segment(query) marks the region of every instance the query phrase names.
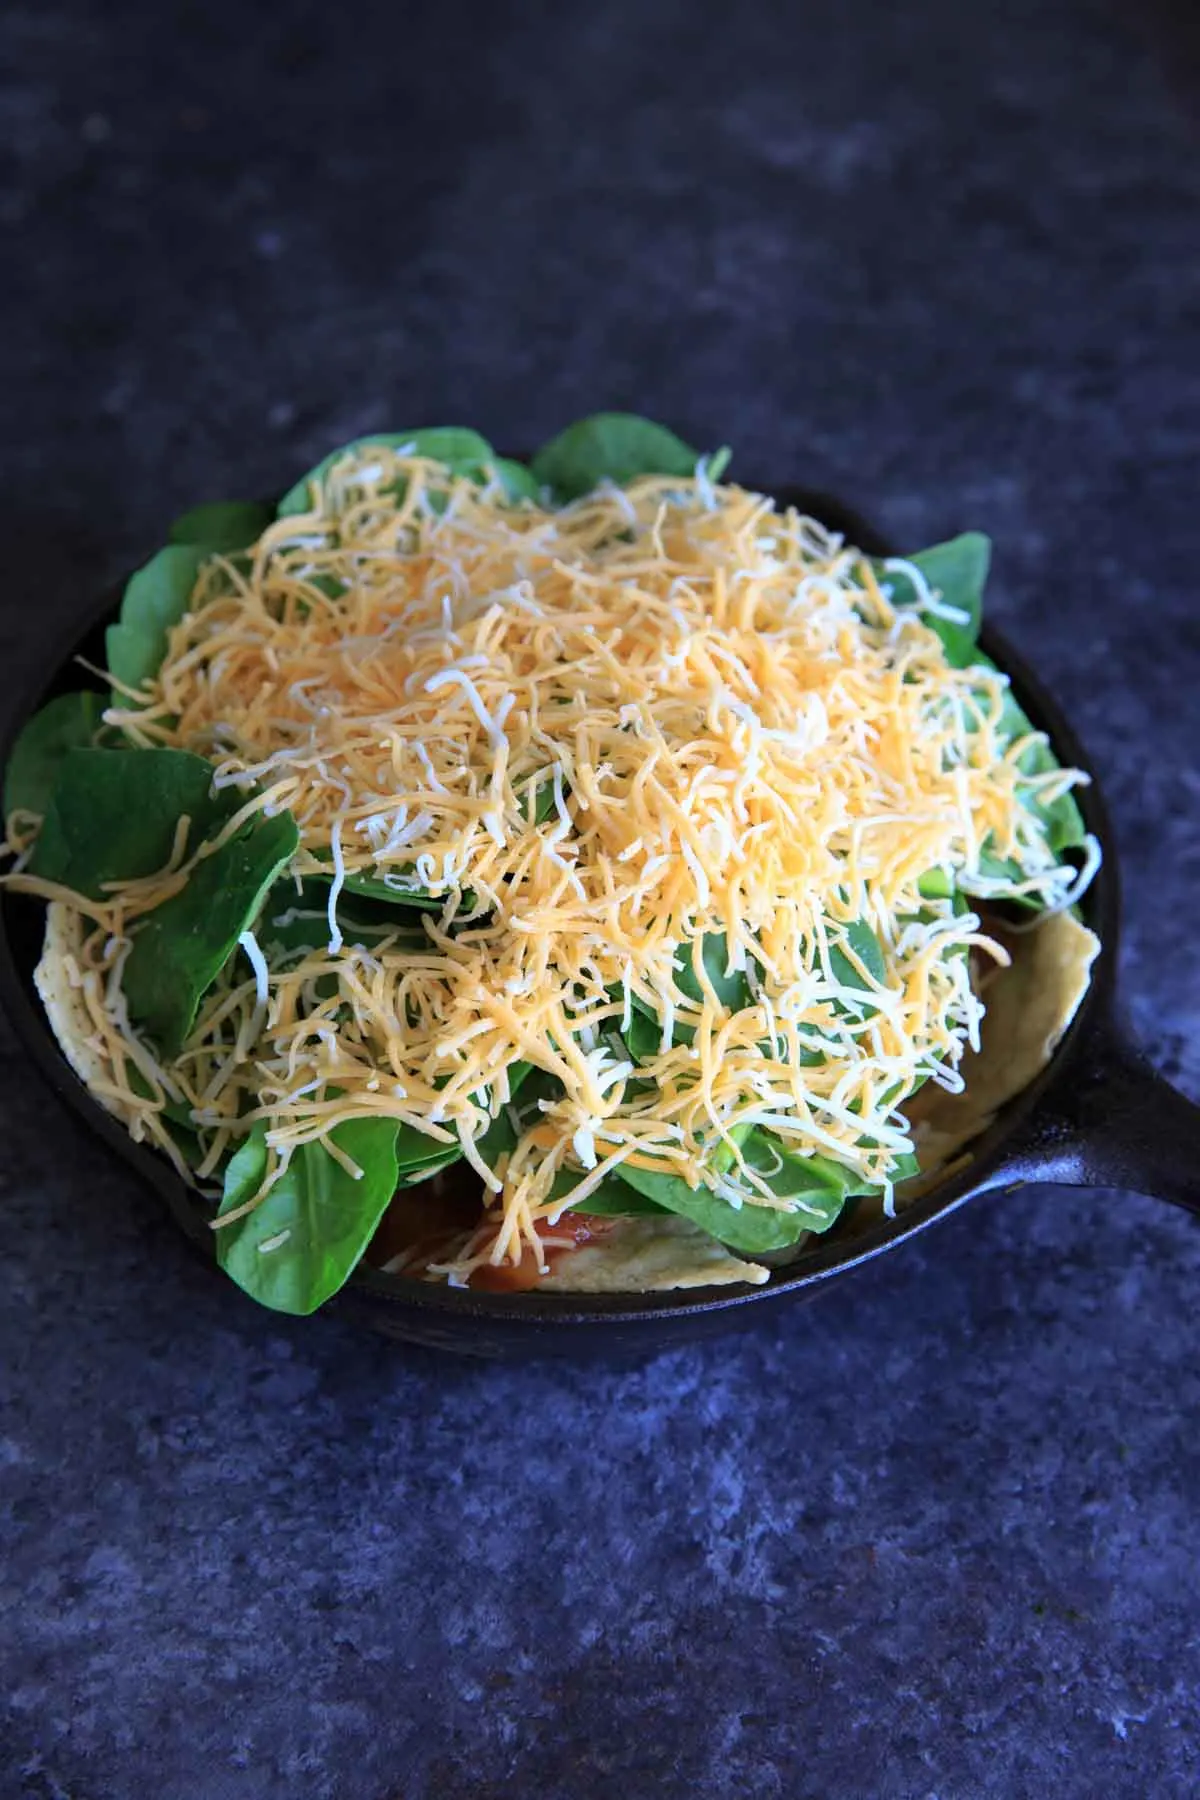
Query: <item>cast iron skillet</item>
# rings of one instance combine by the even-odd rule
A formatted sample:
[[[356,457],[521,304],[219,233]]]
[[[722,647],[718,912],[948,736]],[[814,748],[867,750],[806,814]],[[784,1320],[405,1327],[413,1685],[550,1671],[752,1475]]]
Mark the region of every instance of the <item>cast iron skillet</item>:
[[[900,1214],[849,1235],[835,1230],[760,1288],[699,1290],[645,1296],[500,1294],[448,1289],[362,1270],[333,1304],[390,1336],[481,1356],[648,1352],[766,1316],[788,1302],[810,1297],[974,1198],[1034,1181],[1113,1187],[1153,1194],[1200,1214],[1200,1111],[1155,1073],[1122,1024],[1114,990],[1119,924],[1119,885],[1112,831],[1095,782],[1077,796],[1088,826],[1104,848],[1104,863],[1083,904],[1084,917],[1102,941],[1088,994],[1051,1063],[975,1142],[969,1162]],[[0,901],[0,995],[31,1057],[59,1095],[83,1117],[103,1141],[158,1190],[192,1243],[213,1262],[212,1235],[195,1195],[157,1152],[133,1142],[78,1081],[58,1049],[31,981],[41,942],[43,907],[27,897],[5,893]],[[27,716],[55,694],[87,683],[74,657],[103,664],[102,633],[120,598],[110,594],[85,619],[74,642],[47,647],[43,674],[9,723],[2,757]],[[1089,766],[1075,734],[1030,670],[989,625],[982,646],[1011,677],[1018,699],[1067,765]],[[870,527],[828,496],[784,489],[780,501],[797,505],[873,555],[889,550]]]

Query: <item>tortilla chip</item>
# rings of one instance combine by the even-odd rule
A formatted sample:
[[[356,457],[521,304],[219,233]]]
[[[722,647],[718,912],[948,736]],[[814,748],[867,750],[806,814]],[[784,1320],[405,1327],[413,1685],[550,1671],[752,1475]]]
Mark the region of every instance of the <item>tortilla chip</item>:
[[[922,1173],[896,1190],[899,1202],[918,1197],[939,1179],[952,1159],[991,1123],[1002,1106],[1022,1091],[1047,1066],[1076,1013],[1089,986],[1091,966],[1100,948],[1099,939],[1068,912],[1049,915],[1034,929],[1012,939],[1013,963],[988,984],[979,1053],[967,1052],[960,1066],[966,1086],[957,1096],[928,1088],[914,1131],[914,1143]]]
[[[102,1090],[112,1074],[107,1059],[94,1044],[95,1033],[78,980],[78,957],[87,923],[82,914],[56,900],[48,905],[42,955],[34,971],[34,981],[56,1041],[75,1074],[92,1092],[92,1097],[110,1113],[115,1109]]]
[[[770,1278],[767,1267],[739,1259],[689,1221],[678,1217],[641,1216],[615,1219],[600,1243],[582,1246],[554,1262],[551,1273],[538,1282],[537,1292],[582,1293],[620,1292],[643,1293],[744,1283],[758,1285]]]

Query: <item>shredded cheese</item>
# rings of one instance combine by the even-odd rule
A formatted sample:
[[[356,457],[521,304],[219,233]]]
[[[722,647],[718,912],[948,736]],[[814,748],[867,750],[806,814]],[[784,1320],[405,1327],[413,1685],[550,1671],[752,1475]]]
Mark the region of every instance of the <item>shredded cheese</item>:
[[[217,786],[259,787],[236,817],[290,808],[302,835],[293,875],[331,877],[326,919],[314,921],[313,947],[272,959],[269,928],[242,937],[252,974],[228,965],[171,1069],[153,1068],[156,1090],[183,1094],[205,1143],[207,1168],[259,1119],[275,1160],[352,1118],[386,1116],[461,1149],[487,1189],[485,1223],[446,1273],[462,1281],[479,1261],[542,1252],[537,1226],[562,1214],[555,1177],[572,1170],[583,1198],[620,1164],[668,1171],[744,1206],[782,1205],[736,1154],[733,1127],[763,1122],[797,1154],[831,1156],[889,1197],[894,1159],[912,1147],[903,1104],[927,1077],[950,1088],[980,1019],[965,949],[1005,954],[948,901],[921,898],[918,879],[935,868],[985,897],[984,848],[1017,861],[1023,891],[1065,905],[1078,891],[1023,803],[1034,784],[997,736],[1006,678],[987,669],[953,670],[923,616],[939,603],[907,563],[922,604],[896,609],[864,560],[812,520],[708,476],[607,485],[563,510],[511,506],[424,460],[373,444],[368,459],[343,458],[314,492],[312,512],[271,525],[244,571],[221,557],[206,566],[145,703],[113,705],[105,717],[139,743],[183,746],[212,760]],[[92,908],[82,959],[99,980],[114,968],[132,920],[187,877],[177,864]],[[477,1146],[522,1059],[558,1078],[563,1094],[529,1119],[502,1167],[489,1168]],[[394,908],[395,930],[363,948],[337,910],[355,874],[440,899],[440,913]],[[142,1123],[156,1102],[134,1093],[126,1075],[133,1039],[119,1006],[91,1003],[91,1021],[113,1071],[111,1104]],[[691,947],[715,933],[726,939],[725,977],[744,972],[747,1003],[730,1012]],[[640,1009],[658,1022],[652,1052],[640,1066],[611,1050],[604,1033],[629,1033]],[[857,919],[876,931],[887,968],[879,983],[846,937]],[[733,1164],[713,1173],[716,1143],[733,1146]],[[1084,779],[1066,770],[1053,791]]]

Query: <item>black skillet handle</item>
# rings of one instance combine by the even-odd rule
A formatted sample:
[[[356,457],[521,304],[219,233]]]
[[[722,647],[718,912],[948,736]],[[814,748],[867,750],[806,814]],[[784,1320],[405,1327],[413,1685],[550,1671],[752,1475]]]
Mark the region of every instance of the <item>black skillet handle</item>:
[[[1041,1181],[1123,1189],[1161,1198],[1200,1215],[1200,1106],[1194,1105],[1162,1078],[1135,1044],[1127,1029],[1111,1018],[1102,1018],[1072,1064],[1073,1081],[1059,1083],[1049,1110],[1036,1112],[1023,1139],[1005,1159],[1004,1182]]]

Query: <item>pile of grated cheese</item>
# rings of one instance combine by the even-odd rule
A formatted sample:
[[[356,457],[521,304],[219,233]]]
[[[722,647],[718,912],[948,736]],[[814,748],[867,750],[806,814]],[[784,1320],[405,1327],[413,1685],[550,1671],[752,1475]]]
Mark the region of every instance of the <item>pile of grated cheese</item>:
[[[303,836],[293,874],[329,881],[311,950],[269,957],[253,932],[207,998],[184,1052],[164,1068],[127,1027],[118,987],[129,923],[180,884],[179,867],[112,898],[81,951],[96,1037],[114,1074],[108,1100],[136,1130],[160,1137],[163,1097],[185,1103],[202,1133],[205,1175],[259,1118],[269,1123],[269,1189],[296,1148],[349,1119],[386,1114],[465,1154],[483,1182],[487,1212],[447,1274],[542,1251],[538,1230],[624,1163],[672,1171],[738,1205],[786,1206],[740,1157],[737,1128],[760,1122],[800,1153],[832,1157],[887,1194],[894,1160],[912,1147],[904,1103],[926,1078],[956,1090],[963,1047],[977,1044],[981,1005],[969,982],[969,945],[1005,959],[973,914],[917,892],[921,876],[941,869],[963,893],[988,894],[980,850],[1017,861],[1032,893],[1061,904],[1069,884],[1023,799],[1039,784],[1046,798],[1083,778],[1071,770],[1030,778],[996,735],[1007,678],[989,669],[952,670],[923,614],[939,601],[898,611],[860,554],[795,510],[709,479],[644,478],[557,509],[511,504],[430,462],[375,446],[339,460],[314,490],[312,512],[274,523],[245,563],[217,557],[204,571],[148,701],[107,713],[139,744],[186,747],[215,763],[217,785],[246,789],[246,811],[291,809]],[[515,1149],[489,1167],[477,1145],[523,1062],[557,1077],[563,1092],[525,1120]],[[440,911],[395,907],[395,932],[357,941],[345,881],[358,874],[442,899]],[[734,1014],[722,1007],[699,958],[701,939],[722,935],[729,971],[744,971],[751,1003]],[[661,1023],[657,1056],[637,1069],[619,1039],[639,1007]],[[844,941],[852,921],[869,923],[886,955],[886,981],[878,984]],[[699,1003],[679,986],[685,964],[699,983]]]

